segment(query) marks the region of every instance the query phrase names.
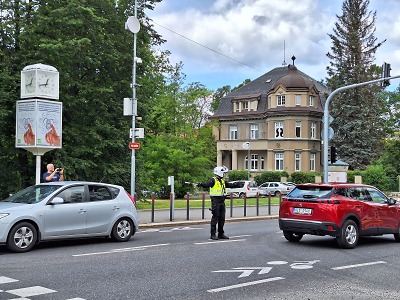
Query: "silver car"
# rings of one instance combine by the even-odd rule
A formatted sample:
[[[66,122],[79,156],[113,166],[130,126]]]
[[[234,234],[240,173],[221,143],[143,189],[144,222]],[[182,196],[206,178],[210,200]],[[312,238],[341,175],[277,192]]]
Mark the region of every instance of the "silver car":
[[[269,192],[272,196],[277,196],[280,194],[284,195],[287,194],[296,187],[295,185],[291,183],[281,182],[265,182],[259,186],[259,189],[264,191],[264,192],[267,196]]]
[[[5,244],[10,251],[17,252],[25,252],[30,250],[41,241],[57,239],[92,237],[111,237],[115,240],[121,242],[128,241],[137,230],[139,225],[139,221],[134,199],[130,195],[123,187],[109,184],[77,181],[45,183],[29,187],[0,202],[0,244]]]

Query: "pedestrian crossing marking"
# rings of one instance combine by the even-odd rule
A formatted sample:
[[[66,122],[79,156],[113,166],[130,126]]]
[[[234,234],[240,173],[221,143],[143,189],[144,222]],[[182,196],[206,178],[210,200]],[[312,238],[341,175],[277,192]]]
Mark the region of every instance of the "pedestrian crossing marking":
[[[14,282],[18,282],[18,280],[3,276],[0,276],[0,284],[10,283]]]
[[[20,297],[28,297],[46,294],[53,293],[57,291],[39,286],[33,286],[31,287],[23,288],[11,290],[7,290],[6,292],[11,294],[16,295]]]

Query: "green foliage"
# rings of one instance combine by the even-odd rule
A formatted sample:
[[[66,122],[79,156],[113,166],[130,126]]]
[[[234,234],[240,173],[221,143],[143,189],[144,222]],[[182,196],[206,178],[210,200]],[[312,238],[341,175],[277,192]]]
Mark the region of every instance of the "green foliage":
[[[248,172],[243,170],[231,170],[233,171],[229,171],[227,175],[229,179],[229,181],[246,180],[248,180]]]
[[[315,177],[317,176],[321,176],[321,174],[314,172],[295,172],[290,175],[290,177],[291,181],[297,184],[306,183],[314,183],[315,181]]]
[[[289,178],[289,174],[285,171],[273,171],[269,172],[265,172],[260,175],[255,176],[254,180],[256,181],[257,185],[260,185],[265,182],[279,182],[281,181],[281,177],[284,177]]]
[[[60,100],[63,104],[63,114],[62,149],[47,152],[42,158],[42,173],[49,162],[65,168],[66,180],[88,180],[109,182],[123,185],[129,191],[132,151],[128,149],[129,133],[132,124],[131,119],[123,116],[122,98],[132,96],[133,35],[123,28],[127,18],[134,14],[132,1],[119,0],[117,8],[114,1],[105,0],[37,1],[19,1],[7,0],[2,2],[2,13],[0,17],[0,129],[0,168],[8,172],[0,176],[0,197],[35,182],[35,156],[25,150],[15,149],[15,104],[19,97],[20,70],[27,65],[40,62],[56,67],[60,73]],[[137,36],[137,56],[143,59],[143,64],[137,65],[136,75],[137,79],[136,97],[138,101],[138,114],[144,120],[136,122],[136,127],[144,127],[146,134],[141,150],[136,152],[136,190],[146,187],[155,191],[168,188],[166,178],[170,175],[177,177],[175,187],[180,193],[184,181],[192,181],[205,175],[215,164],[216,147],[212,135],[211,125],[207,123],[210,91],[198,83],[183,86],[182,63],[173,68],[168,61],[169,51],[154,51],[153,46],[161,45],[164,41],[154,30],[143,9],[137,12],[141,23],[141,29]],[[140,4],[142,8],[152,9],[162,0],[142,0]],[[154,171],[148,171],[154,164]],[[168,85],[168,76],[172,79]]]
[[[347,173],[347,182],[351,183],[355,183],[355,176],[362,176],[362,171],[358,170],[349,170]]]
[[[380,156],[382,148],[382,142],[385,136],[385,124],[386,104],[383,98],[377,96],[381,89],[380,85],[369,85],[346,90],[336,95],[331,104],[330,114],[335,118],[331,125],[335,132],[333,142],[336,147],[338,158],[350,164],[353,169],[364,169],[374,159]],[[375,30],[376,11],[372,12],[368,11],[369,0],[361,0],[357,1],[345,0],[342,6],[342,16],[337,16],[338,20],[335,24],[334,33],[329,35],[332,41],[331,51],[327,55],[330,60],[330,65],[328,69],[328,86],[332,91],[343,86],[364,82],[379,78],[381,75],[380,68],[373,64],[376,50],[380,47],[383,42],[377,44],[374,34]]]
[[[363,181],[364,184],[368,184],[376,187],[383,191],[387,191],[390,190],[391,184],[390,178],[387,175],[382,165],[371,165],[366,168],[362,175]]]

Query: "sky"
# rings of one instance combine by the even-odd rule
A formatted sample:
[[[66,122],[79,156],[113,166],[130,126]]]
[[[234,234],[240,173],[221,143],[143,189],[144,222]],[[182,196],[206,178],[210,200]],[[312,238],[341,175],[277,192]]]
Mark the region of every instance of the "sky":
[[[332,42],[328,35],[333,33],[334,23],[338,20],[336,15],[342,15],[342,0],[162,0],[153,11],[146,9],[146,13],[153,21],[154,28],[167,42],[160,48],[171,51],[170,59],[173,64],[183,62],[183,72],[186,76],[186,83],[198,82],[205,85],[208,89],[215,90],[226,85],[235,87],[247,79],[253,80],[266,73],[274,68],[293,63],[291,57],[296,56],[295,63],[296,67],[316,80],[327,78],[326,67],[330,64],[326,54],[331,50]],[[375,56],[375,64],[380,65],[386,62],[391,64],[391,76],[400,75],[400,0],[370,0],[369,10],[377,12],[375,37],[378,43],[387,40],[378,49]],[[399,85],[399,80],[392,80],[392,89]]]

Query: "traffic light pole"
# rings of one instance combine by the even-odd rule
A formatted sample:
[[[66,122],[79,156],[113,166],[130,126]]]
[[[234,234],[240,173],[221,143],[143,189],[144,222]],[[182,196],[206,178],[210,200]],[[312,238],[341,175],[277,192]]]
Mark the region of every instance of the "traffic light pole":
[[[329,149],[328,145],[329,141],[328,135],[329,125],[329,105],[334,96],[338,93],[345,90],[374,83],[386,81],[400,77],[400,75],[396,75],[398,76],[387,77],[374,80],[366,82],[354,84],[346,86],[341,87],[333,91],[328,97],[325,103],[324,109],[323,124],[323,164],[324,174],[323,179],[324,183],[328,183],[328,153]]]

